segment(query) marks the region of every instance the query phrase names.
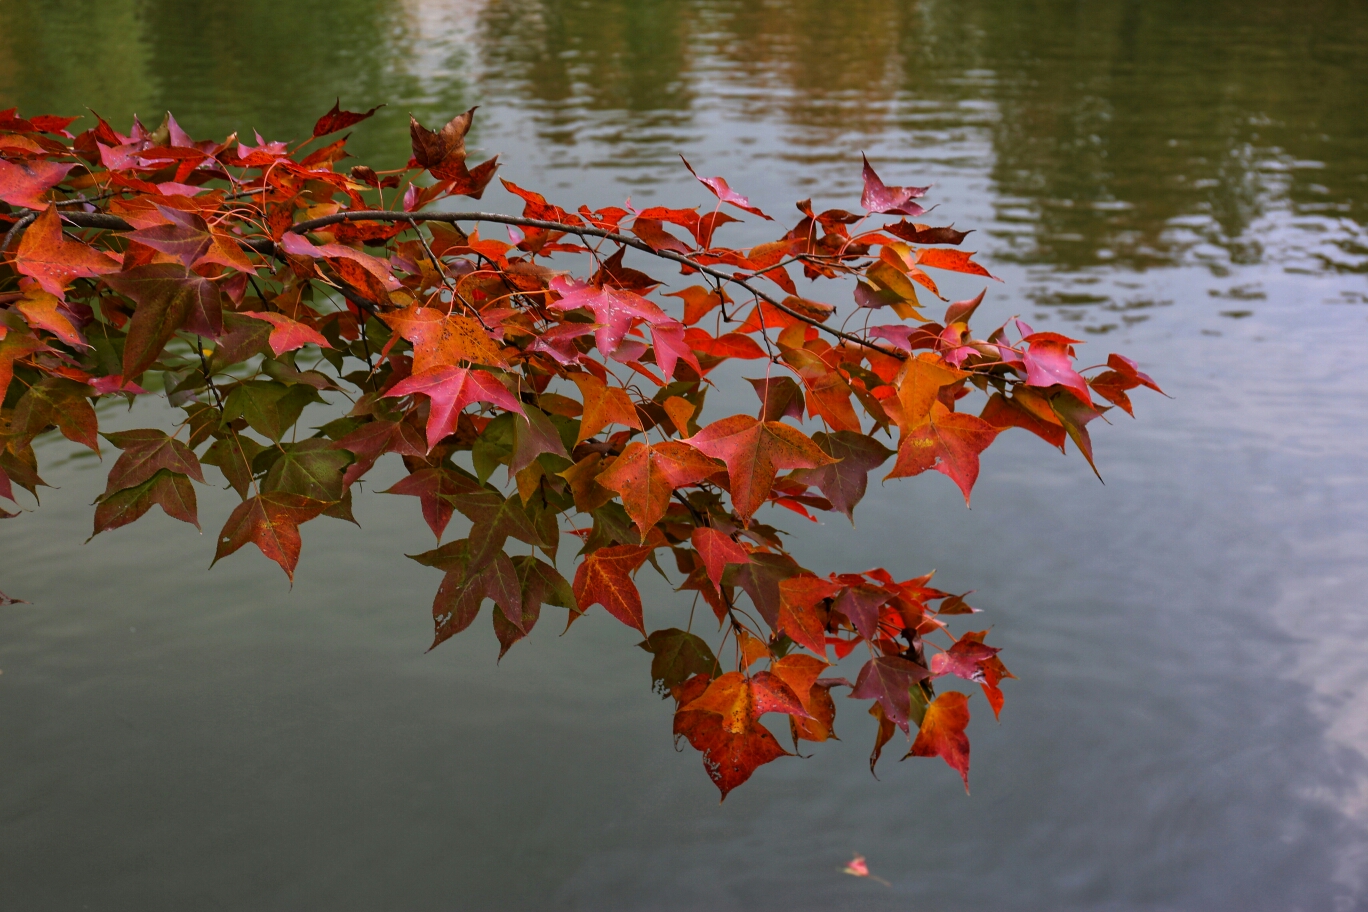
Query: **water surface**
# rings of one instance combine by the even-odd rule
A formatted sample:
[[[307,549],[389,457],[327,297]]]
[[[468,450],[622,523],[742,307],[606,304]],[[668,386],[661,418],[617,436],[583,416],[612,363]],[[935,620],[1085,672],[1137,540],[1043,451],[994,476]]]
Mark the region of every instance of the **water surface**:
[[[351,143],[362,160],[394,165],[407,155],[406,114],[432,122],[482,104],[472,147],[504,156],[504,175],[565,203],[706,203],[676,157],[726,177],[767,211],[789,214],[794,199],[853,206],[863,151],[892,183],[934,182],[942,219],[976,229],[978,256],[1007,282],[990,290],[984,321],[1013,316],[1088,339],[1085,350],[1129,352],[1169,390],[1093,434],[1106,483],[1030,438],[1008,435],[987,456],[971,512],[940,475],[873,489],[853,534],[838,522],[794,530],[794,550],[815,570],[881,565],[938,570],[947,589],[974,588],[1016,674],[1000,725],[975,701],[971,798],[942,764],[884,762],[878,783],[866,771],[870,720],[849,710],[837,722],[843,741],[764,768],[721,807],[692,750],[676,753],[634,634],[600,613],[559,638],[548,622],[498,664],[485,622],[426,656],[435,574],[402,558],[432,544],[408,498],[359,497],[360,528],[314,522],[293,592],[274,565],[247,551],[208,572],[209,542],[159,514],[84,545],[102,467],[51,445],[42,509],[0,525],[0,589],[33,602],[0,610],[0,906],[23,909],[537,909],[1346,910],[1368,907],[1368,487],[1364,469],[1368,298],[1368,9],[1356,2],[939,2],[774,0],[514,2],[14,0],[0,6],[0,107],[153,119],[169,107],[196,136],[258,129],[270,138],[301,136],[338,95],[349,108],[390,103]],[[688,603],[660,586],[646,593],[654,626],[682,622]],[[893,884],[889,889],[838,873],[854,851]],[[232,498],[202,493],[206,529],[223,522]],[[770,239],[754,220],[734,228],[737,242]]]

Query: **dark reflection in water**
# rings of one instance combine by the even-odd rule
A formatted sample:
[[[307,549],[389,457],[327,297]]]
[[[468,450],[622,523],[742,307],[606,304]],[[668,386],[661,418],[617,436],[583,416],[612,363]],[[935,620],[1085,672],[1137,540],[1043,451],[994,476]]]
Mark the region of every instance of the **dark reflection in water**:
[[[889,764],[880,784],[862,772],[870,721],[850,712],[814,759],[770,765],[719,808],[693,754],[676,754],[634,636],[602,615],[558,639],[548,623],[499,664],[484,624],[424,657],[433,579],[400,556],[430,547],[412,504],[358,497],[362,528],[312,523],[293,593],[265,560],[244,554],[201,577],[207,546],[155,515],[80,547],[104,469],[53,444],[43,509],[0,524],[0,588],[36,603],[0,612],[0,906],[7,908],[382,908],[1347,910],[1368,907],[1368,484],[1363,471],[1368,387],[1354,373],[1368,342],[1368,7],[1356,2],[933,2],[777,0],[514,2],[12,0],[0,5],[0,107],[71,113],[88,104],[116,122],[170,108],[193,133],[301,136],[339,94],[348,107],[390,102],[352,141],[358,157],[394,164],[407,156],[406,114],[431,122],[481,103],[474,144],[504,155],[506,175],[564,202],[706,201],[677,161],[680,152],[786,219],[796,197],[852,206],[862,150],[895,182],[935,181],[936,217],[974,228],[979,256],[1007,280],[984,304],[986,321],[1016,314],[1137,356],[1173,395],[1096,432],[1105,488],[1078,463],[1009,436],[990,454],[970,513],[940,477],[872,488],[855,536],[838,524],[795,530],[794,549],[818,571],[869,564],[939,569],[947,588],[976,588],[1019,676],[999,727],[975,707],[973,798],[936,764]],[[646,598],[655,624],[684,623],[688,604],[660,586]],[[857,850],[894,886],[888,890],[837,873]],[[206,529],[221,523],[232,503],[211,490],[202,496]],[[775,228],[750,220],[734,236],[766,241]],[[156,409],[113,421],[156,422]]]

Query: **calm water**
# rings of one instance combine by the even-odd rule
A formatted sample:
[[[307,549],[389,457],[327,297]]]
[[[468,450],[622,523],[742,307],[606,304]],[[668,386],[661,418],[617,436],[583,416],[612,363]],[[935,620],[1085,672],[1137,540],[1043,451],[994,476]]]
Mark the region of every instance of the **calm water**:
[[[101,469],[54,444],[42,510],[0,525],[0,589],[33,602],[0,610],[0,907],[7,909],[375,909],[1346,910],[1368,908],[1368,380],[1368,7],[1351,2],[773,0],[517,2],[6,0],[0,3],[0,107],[74,113],[88,105],[118,123],[170,109],[198,136],[255,128],[274,138],[302,135],[339,94],[347,107],[390,102],[352,141],[366,161],[399,162],[409,110],[430,121],[483,104],[473,146],[504,154],[504,175],[566,202],[705,202],[675,156],[722,175],[772,213],[809,194],[820,204],[853,205],[861,150],[895,183],[933,181],[944,218],[978,230],[980,256],[1008,281],[990,291],[987,319],[1014,315],[1135,355],[1176,398],[1140,398],[1139,415],[1095,432],[1106,484],[1022,434],[991,451],[970,513],[941,476],[888,486],[863,504],[858,536],[836,523],[796,531],[795,549],[817,570],[881,564],[938,569],[948,588],[976,588],[1017,675],[1000,726],[976,708],[971,798],[941,764],[885,762],[879,783],[866,773],[870,720],[851,710],[837,723],[845,741],[766,768],[720,807],[695,753],[672,750],[668,709],[648,692],[648,662],[630,631],[601,614],[558,639],[549,623],[503,660],[483,624],[426,656],[435,574],[401,557],[431,544],[409,498],[360,497],[361,528],[312,523],[294,592],[261,556],[245,553],[206,573],[211,543],[159,515],[84,545]],[[683,615],[685,601],[660,588],[647,593],[657,627]],[[853,852],[863,853],[890,888],[838,873]],[[202,493],[206,528],[223,522],[231,500]]]

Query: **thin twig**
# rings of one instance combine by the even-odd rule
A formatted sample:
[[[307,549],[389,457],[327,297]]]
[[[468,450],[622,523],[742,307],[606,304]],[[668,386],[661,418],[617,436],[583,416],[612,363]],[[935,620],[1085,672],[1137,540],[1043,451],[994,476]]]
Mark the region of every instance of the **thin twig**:
[[[201,337],[196,335],[196,349],[199,356],[203,374],[207,384],[217,405],[218,410],[222,413],[224,406],[224,401],[212,378],[205,354]]]
[[[0,245],[0,254],[7,250],[14,237],[37,218],[37,213],[31,213],[17,220],[14,225],[9,229]]]
[[[427,240],[419,229],[416,220],[411,216],[408,220],[443,284],[450,290],[454,300],[462,305],[466,310],[470,312],[486,331],[491,331],[489,326],[485,323],[479,310],[465,300],[459,293],[455,284],[445,272],[440,262],[434,253]]]

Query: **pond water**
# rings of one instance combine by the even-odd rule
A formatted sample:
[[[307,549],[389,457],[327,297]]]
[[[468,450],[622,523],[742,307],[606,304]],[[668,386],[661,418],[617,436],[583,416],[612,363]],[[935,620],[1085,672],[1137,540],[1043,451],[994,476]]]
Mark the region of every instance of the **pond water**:
[[[1368,380],[1368,7],[1356,2],[941,0],[488,0],[233,0],[12,0],[0,5],[0,108],[154,119],[170,108],[195,136],[258,129],[270,138],[301,136],[338,95],[349,109],[389,102],[352,140],[362,161],[396,164],[407,154],[407,112],[430,123],[480,103],[475,152],[503,154],[503,175],[564,203],[706,203],[677,154],[780,214],[809,194],[822,206],[856,202],[862,150],[893,184],[932,182],[941,220],[976,229],[978,257],[1007,281],[990,289],[983,324],[1015,315],[1137,358],[1168,390],[1094,433],[1105,486],[1080,461],[1014,432],[987,454],[971,512],[940,475],[871,489],[854,534],[840,523],[794,529],[794,551],[817,571],[879,565],[938,570],[946,589],[973,588],[1016,675],[999,725],[974,701],[972,797],[940,762],[884,762],[877,782],[865,766],[873,722],[847,709],[837,724],[844,740],[763,768],[721,806],[694,752],[673,750],[668,707],[648,691],[648,661],[631,631],[600,614],[559,637],[548,622],[498,664],[486,621],[426,656],[437,575],[402,556],[432,546],[409,498],[359,497],[360,529],[324,520],[306,527],[304,559],[292,592],[275,566],[247,551],[206,572],[211,544],[159,514],[83,545],[104,473],[94,461],[48,445],[42,509],[0,524],[0,589],[33,603],[0,608],[0,907],[11,909],[484,909],[1350,910],[1368,907]],[[683,620],[688,602],[660,586],[646,593],[656,627]],[[857,851],[891,887],[839,873]],[[201,494],[206,529],[223,522],[231,498]],[[745,224],[735,239],[768,240],[764,226]],[[514,209],[501,189],[487,203]]]

